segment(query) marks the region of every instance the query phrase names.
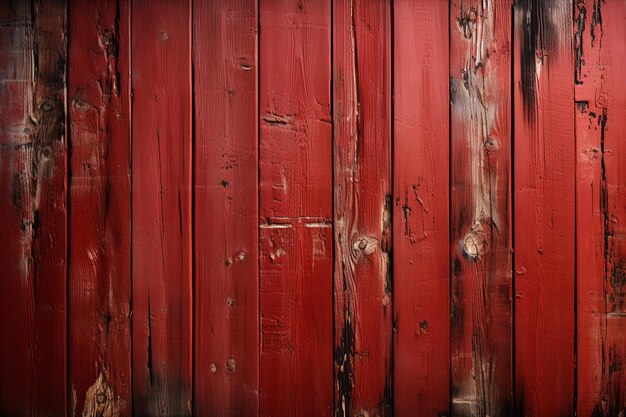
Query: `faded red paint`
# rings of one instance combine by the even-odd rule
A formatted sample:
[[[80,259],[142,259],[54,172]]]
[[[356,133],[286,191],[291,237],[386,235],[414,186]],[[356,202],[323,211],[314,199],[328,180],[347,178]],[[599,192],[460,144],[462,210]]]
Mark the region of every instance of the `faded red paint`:
[[[110,407],[119,416],[130,416],[132,409],[131,381],[130,300],[130,89],[129,67],[130,49],[130,2],[102,0],[98,1],[78,1],[71,9],[69,33],[79,34],[69,46],[69,59],[72,64],[69,70],[68,106],[71,147],[69,189],[70,220],[69,225],[69,322],[70,334],[69,377],[71,409],[78,416],[95,407]],[[98,382],[106,396],[99,406],[94,388]]]
[[[488,2],[460,0],[451,2],[450,17],[450,78],[451,128],[450,132],[451,220],[451,364],[452,416],[510,416],[512,402],[512,337],[511,268],[512,264],[511,215],[511,43],[511,3],[506,0]]]
[[[334,284],[335,334],[335,416],[367,415],[372,416],[391,416],[392,371],[391,366],[392,312],[390,263],[391,243],[391,28],[391,9],[387,1],[358,1],[344,0],[334,2],[333,118],[334,134],[334,217],[335,252]]]
[[[66,85],[66,5],[64,1],[40,2],[5,1],[0,9],[0,319],[0,414],[15,416],[31,416],[35,415],[62,416],[67,412],[66,334],[67,181]]]

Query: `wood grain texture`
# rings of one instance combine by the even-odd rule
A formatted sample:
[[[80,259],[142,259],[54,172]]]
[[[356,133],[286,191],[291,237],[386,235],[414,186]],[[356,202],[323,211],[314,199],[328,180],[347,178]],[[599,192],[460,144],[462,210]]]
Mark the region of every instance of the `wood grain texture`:
[[[186,416],[191,414],[192,357],[191,240],[191,13],[190,1],[158,1],[136,0],[132,2],[132,82],[133,94],[132,117],[132,221],[133,326],[132,331],[133,355],[132,361],[134,413],[143,416]]]
[[[511,213],[511,73],[511,3],[505,0],[481,1],[452,0],[450,14],[451,192],[451,317],[452,415],[467,416],[507,416],[511,414],[512,392]]]
[[[574,186],[575,158],[573,122],[574,118],[572,34],[572,2],[527,0],[517,2],[515,8],[514,85],[515,127],[515,195],[515,268],[516,402],[515,406],[517,415],[561,416],[573,415],[574,393],[574,242]]]
[[[575,58],[576,84],[575,89],[576,111],[576,204],[578,325],[577,352],[578,373],[577,384],[577,415],[587,417],[618,416],[626,413],[626,370],[623,365],[626,355],[626,227],[623,222],[626,215],[626,167],[623,163],[626,153],[623,134],[626,129],[626,87],[623,76],[623,69],[626,65],[623,41],[626,37],[626,3],[612,0],[604,1],[580,0],[575,3]]]
[[[0,283],[0,332],[3,341],[0,350],[0,414],[14,416],[64,416],[66,412],[66,261],[67,254],[66,203],[67,167],[66,116],[66,3],[62,1],[27,1],[5,1],[0,9],[0,154],[0,264],[2,268]]]
[[[260,83],[259,87],[260,127],[260,271],[260,309],[261,331],[260,374],[260,416],[331,416],[333,407],[332,328],[332,139],[330,107],[331,68],[330,27],[330,1],[262,0],[259,5],[260,27]]]
[[[195,112],[194,183],[195,197],[194,240],[195,244],[194,407],[197,416],[251,416],[259,413],[258,386],[259,337],[258,322],[258,196],[257,33],[258,17],[256,1],[236,0],[213,2],[195,0],[194,5],[194,88]]]
[[[397,417],[420,416],[449,416],[450,398],[450,374],[449,181],[449,62],[448,3],[435,0],[418,2],[407,0],[394,2],[394,58],[393,65],[394,87],[394,140],[393,273],[395,335],[394,344],[394,412]]]
[[[131,415],[130,308],[130,83],[129,75],[130,19],[130,2],[123,0],[81,0],[73,3],[70,9],[69,48],[69,120],[70,124],[69,233],[69,352],[68,356],[71,411],[75,415],[95,416],[109,410],[119,417]]]
[[[392,371],[391,367],[392,313],[390,262],[391,238],[391,18],[390,2],[383,0],[378,1],[342,0],[334,2],[333,20],[334,154],[334,216],[335,256],[334,276],[335,344],[335,416],[367,415],[372,416],[390,416],[392,412]]]

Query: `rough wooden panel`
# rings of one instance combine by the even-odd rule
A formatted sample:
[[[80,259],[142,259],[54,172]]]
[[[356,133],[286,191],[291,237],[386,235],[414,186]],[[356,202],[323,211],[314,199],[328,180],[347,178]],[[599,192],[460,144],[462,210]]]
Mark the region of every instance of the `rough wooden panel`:
[[[192,315],[191,292],[191,82],[191,1],[160,1],[133,0],[132,5],[132,81],[133,95],[132,118],[132,278],[133,325],[132,330],[133,356],[132,360],[134,413],[143,416],[185,416],[191,414],[191,323]]]
[[[394,155],[393,159],[394,179],[393,236],[394,306],[395,334],[394,347],[394,414],[399,417],[448,415],[450,402],[450,377],[449,180],[449,62],[448,3],[437,0],[421,1],[403,0],[394,2],[394,60],[393,64],[394,84]]]
[[[578,322],[577,369],[577,416],[617,416],[626,414],[626,370],[623,365],[626,358],[626,221],[626,166],[622,163],[626,157],[626,145],[623,138],[626,127],[626,85],[623,74],[626,63],[624,44],[626,37],[626,3],[619,1],[581,0],[576,2],[575,36],[576,164],[576,206]]]
[[[574,393],[574,242],[574,185],[575,171],[573,83],[574,71],[572,49],[572,2],[555,1],[519,0],[515,6],[514,86],[515,126],[515,195],[515,258],[516,414],[522,415],[560,416],[573,415]]]
[[[332,232],[330,220],[332,216],[332,132],[330,120],[330,58],[330,1],[262,0],[259,4],[260,28],[260,83],[259,87],[260,129],[260,212],[261,232],[260,289],[261,341],[260,364],[260,415],[265,416],[331,416],[333,403],[332,369]]]
[[[260,266],[261,324],[262,338],[260,383],[261,389],[261,415],[274,417],[285,416],[332,416],[333,395],[332,340],[332,228],[327,219],[321,218],[283,219],[260,225]]]
[[[260,42],[260,217],[332,216],[332,128],[330,120],[330,0],[305,1],[295,0],[261,0],[259,5],[261,31]]]
[[[335,416],[365,415],[374,416],[390,416],[392,409],[392,376],[391,361],[392,317],[390,261],[391,239],[391,59],[390,51],[391,21],[390,3],[384,0],[342,0],[334,2],[333,20],[334,152],[334,184],[335,288]]]
[[[511,3],[506,0],[483,1],[467,0],[452,0],[450,14],[451,188],[451,318],[452,414],[466,416],[507,416],[511,414],[512,390],[511,213]]]
[[[64,1],[13,1],[4,1],[0,11],[0,156],[0,263],[2,267],[0,283],[0,333],[2,337],[0,352],[0,414],[14,416],[64,416],[66,412],[66,167],[67,160],[65,71],[66,67],[66,5]]]
[[[130,307],[130,111],[129,49],[130,43],[130,2],[123,0],[74,1],[70,9],[69,80],[69,121],[70,125],[69,232],[69,346],[70,398],[75,402],[71,409],[74,415],[97,415],[98,411],[110,410],[116,416],[131,416]],[[105,397],[96,398],[103,392]]]
[[[230,0],[221,2],[196,0],[194,4],[194,66],[195,144],[194,151],[195,203],[195,324],[194,407],[197,415],[218,416],[258,416],[258,371],[259,349],[258,316],[258,216],[257,63],[257,7],[255,1]]]

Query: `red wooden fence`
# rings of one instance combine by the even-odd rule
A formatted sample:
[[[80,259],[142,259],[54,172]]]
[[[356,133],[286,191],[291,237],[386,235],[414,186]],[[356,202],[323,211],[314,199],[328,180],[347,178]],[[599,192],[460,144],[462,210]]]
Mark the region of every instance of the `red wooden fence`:
[[[626,1],[620,0],[1,0],[0,9],[0,416],[286,416],[563,416],[626,416],[626,80]]]

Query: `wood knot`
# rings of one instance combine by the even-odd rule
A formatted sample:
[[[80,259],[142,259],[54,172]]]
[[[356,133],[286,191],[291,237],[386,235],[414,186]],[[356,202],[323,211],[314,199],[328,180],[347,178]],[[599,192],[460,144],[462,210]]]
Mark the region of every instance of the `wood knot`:
[[[487,236],[482,226],[478,221],[472,227],[471,231],[466,235],[463,241],[463,250],[465,254],[471,258],[479,258],[487,254],[488,248]]]
[[[364,236],[357,238],[353,245],[353,249],[357,256],[361,254],[368,255],[372,254],[378,246],[378,241],[374,238],[370,236]]]
[[[226,362],[226,372],[227,372],[231,373],[235,371],[236,365],[236,361],[232,358]]]

